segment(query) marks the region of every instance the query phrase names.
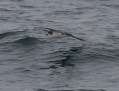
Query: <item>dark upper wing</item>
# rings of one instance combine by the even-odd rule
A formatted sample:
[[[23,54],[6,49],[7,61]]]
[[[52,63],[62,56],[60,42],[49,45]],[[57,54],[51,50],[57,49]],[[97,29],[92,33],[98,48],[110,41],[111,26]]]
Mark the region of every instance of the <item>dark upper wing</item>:
[[[45,30],[56,32],[58,32],[58,30],[53,29],[49,28],[45,28]]]
[[[55,32],[64,34],[63,33],[65,32],[58,30],[57,30],[50,28],[45,28],[45,30]]]
[[[75,38],[82,41],[86,41],[84,39],[76,37],[76,36],[71,35],[71,37]]]

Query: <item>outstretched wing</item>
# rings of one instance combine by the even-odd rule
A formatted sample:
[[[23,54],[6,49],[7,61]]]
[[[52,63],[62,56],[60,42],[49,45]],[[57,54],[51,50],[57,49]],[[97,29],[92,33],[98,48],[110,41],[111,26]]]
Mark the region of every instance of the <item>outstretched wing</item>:
[[[76,39],[83,41],[86,41],[84,39],[80,38],[77,37],[67,32],[64,32],[62,31],[49,28],[44,28],[47,29],[49,31],[61,33],[63,35],[64,35],[75,38]]]
[[[63,33],[63,31],[57,30],[50,28],[45,28],[46,31],[50,31],[59,33]]]
[[[84,41],[86,41],[84,39],[76,37],[77,36],[73,36],[72,33],[70,36],[79,40]]]

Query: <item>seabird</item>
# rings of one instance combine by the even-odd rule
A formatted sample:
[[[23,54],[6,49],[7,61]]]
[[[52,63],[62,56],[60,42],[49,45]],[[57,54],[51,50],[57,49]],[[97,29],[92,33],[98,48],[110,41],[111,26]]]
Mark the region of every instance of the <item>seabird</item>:
[[[67,32],[65,32],[53,29],[49,28],[44,28],[48,30],[49,30],[47,34],[48,35],[53,35],[55,32],[60,33],[62,34],[60,35],[65,35],[71,37],[72,37],[79,40],[84,41],[84,39],[80,38],[77,37]]]

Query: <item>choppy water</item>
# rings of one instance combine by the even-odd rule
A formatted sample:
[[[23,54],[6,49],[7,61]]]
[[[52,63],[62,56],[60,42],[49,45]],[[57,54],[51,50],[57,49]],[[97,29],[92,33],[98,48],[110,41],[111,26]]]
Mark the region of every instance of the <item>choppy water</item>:
[[[118,91],[119,89],[119,0],[0,0],[0,91]],[[77,37],[81,37],[85,39],[85,45],[82,45],[82,42],[73,38],[60,36],[60,37],[54,36],[56,37],[51,36],[49,37],[43,32],[43,28],[48,28],[59,29],[71,33]]]

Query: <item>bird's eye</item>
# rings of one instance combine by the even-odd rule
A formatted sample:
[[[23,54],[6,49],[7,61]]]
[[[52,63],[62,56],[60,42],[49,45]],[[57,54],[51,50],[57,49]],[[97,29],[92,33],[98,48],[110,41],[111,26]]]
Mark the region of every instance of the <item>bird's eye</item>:
[[[54,33],[51,31],[49,31],[48,34],[52,35]]]

